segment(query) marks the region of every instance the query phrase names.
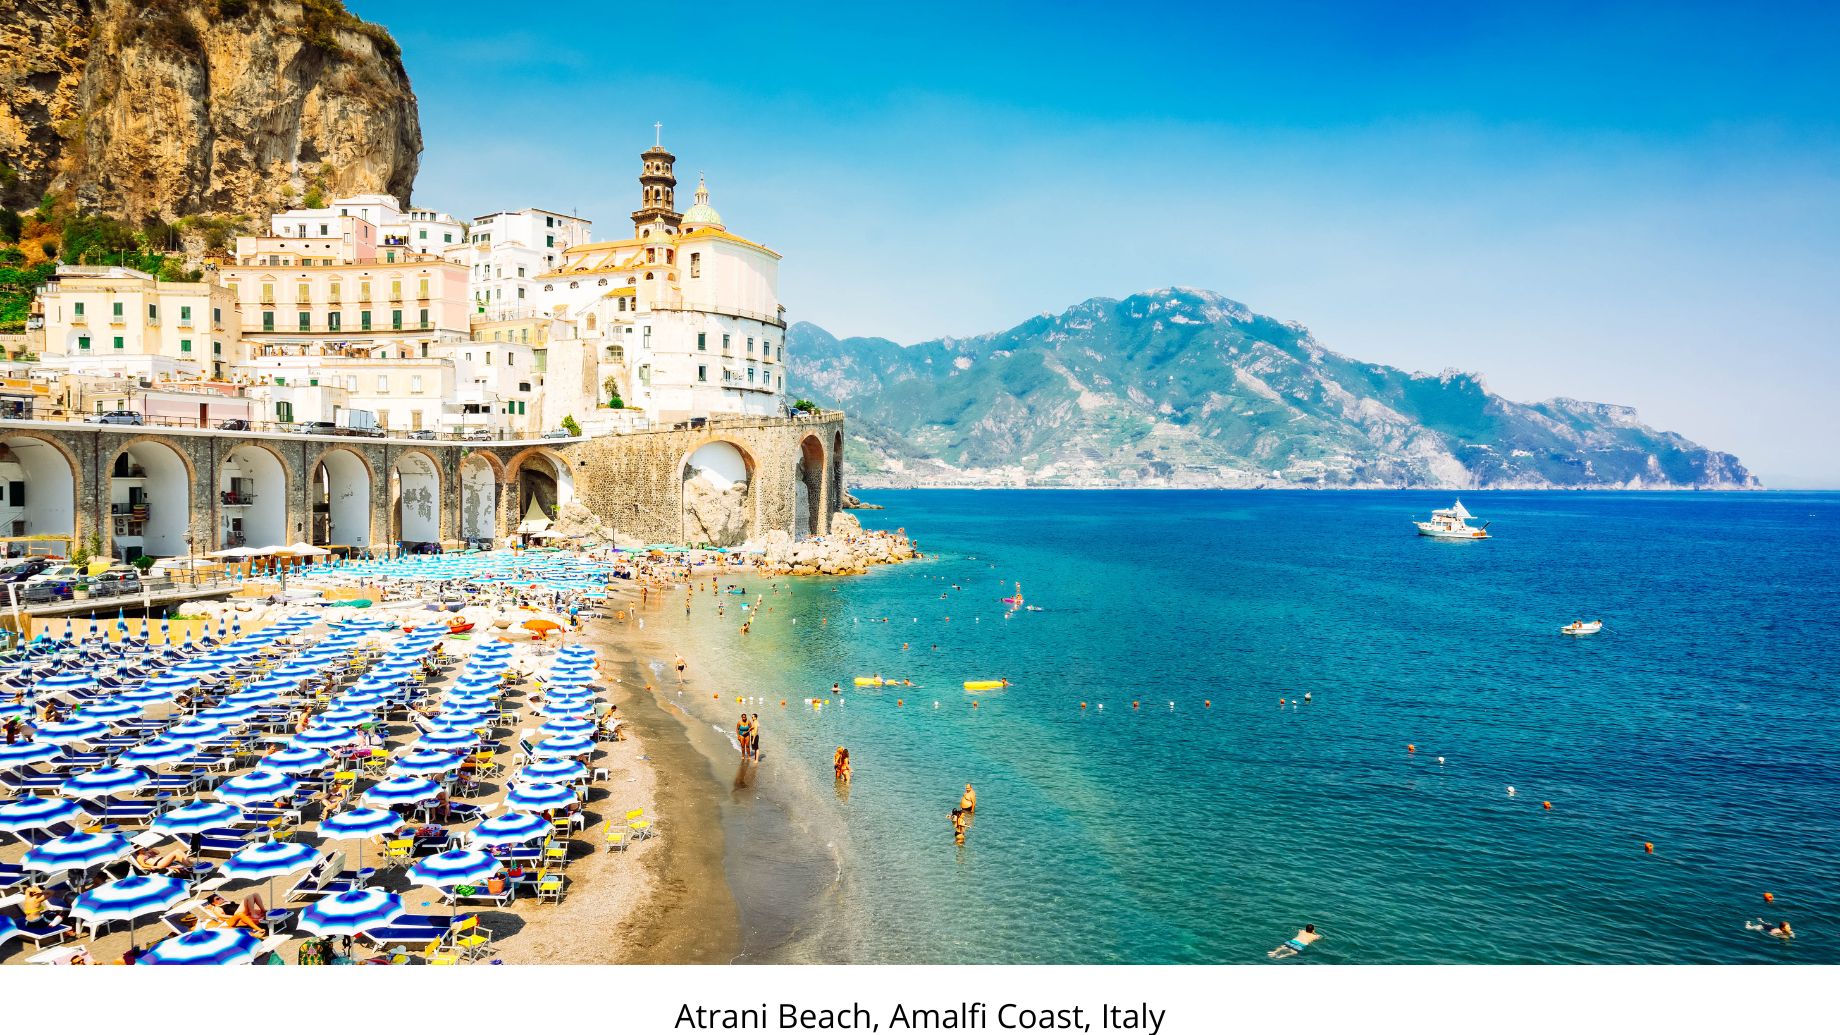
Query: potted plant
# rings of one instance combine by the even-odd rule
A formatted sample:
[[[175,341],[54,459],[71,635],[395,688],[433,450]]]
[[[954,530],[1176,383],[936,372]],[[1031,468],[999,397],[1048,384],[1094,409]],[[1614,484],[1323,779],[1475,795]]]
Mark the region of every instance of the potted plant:
[[[90,584],[87,575],[80,575],[72,584],[73,600],[90,600]]]

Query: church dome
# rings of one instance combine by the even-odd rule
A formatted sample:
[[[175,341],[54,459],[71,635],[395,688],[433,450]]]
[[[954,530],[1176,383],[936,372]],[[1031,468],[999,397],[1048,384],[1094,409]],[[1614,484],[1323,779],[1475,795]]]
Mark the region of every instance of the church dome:
[[[723,225],[719,214],[709,203],[709,193],[704,182],[703,177],[699,174],[699,182],[693,205],[683,214],[682,222],[685,227],[705,226],[721,229]]]

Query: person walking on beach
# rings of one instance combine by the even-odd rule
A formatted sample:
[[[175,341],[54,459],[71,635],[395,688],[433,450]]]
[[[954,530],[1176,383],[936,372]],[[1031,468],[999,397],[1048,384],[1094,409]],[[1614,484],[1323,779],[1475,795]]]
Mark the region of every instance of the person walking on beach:
[[[676,655],[674,662],[675,667],[680,684],[685,681],[685,673],[687,665],[686,659],[680,655]]]
[[[748,718],[748,714],[744,711],[741,715],[736,727],[736,737],[743,760],[751,758],[752,728]]]

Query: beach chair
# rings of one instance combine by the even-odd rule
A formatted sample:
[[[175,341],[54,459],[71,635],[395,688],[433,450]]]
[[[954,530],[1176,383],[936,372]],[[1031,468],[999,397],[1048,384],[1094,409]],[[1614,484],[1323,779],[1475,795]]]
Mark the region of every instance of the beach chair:
[[[604,843],[607,851],[624,851],[628,846],[628,830],[622,826],[617,826],[610,819],[605,825]]]
[[[439,916],[420,914],[406,914],[389,925],[367,931],[357,937],[381,946],[391,942],[438,946],[443,942],[454,921],[453,916]]]
[[[559,873],[540,873],[537,882],[537,898],[541,901],[547,901],[559,904],[564,896],[565,892],[565,877]]]
[[[546,870],[559,870],[566,869],[569,861],[568,845],[566,839],[562,844],[552,843],[544,847],[543,864]]]
[[[460,919],[449,931],[448,946],[459,953],[466,962],[476,961],[489,955],[491,950],[492,931],[482,928],[476,915],[469,915]]]
[[[654,833],[651,821],[644,816],[644,810],[642,806],[641,808],[630,810],[625,814],[626,824],[633,837],[639,839],[651,837]]]
[[[410,865],[414,856],[415,842],[414,838],[394,838],[385,842],[381,863],[382,868],[404,868]]]

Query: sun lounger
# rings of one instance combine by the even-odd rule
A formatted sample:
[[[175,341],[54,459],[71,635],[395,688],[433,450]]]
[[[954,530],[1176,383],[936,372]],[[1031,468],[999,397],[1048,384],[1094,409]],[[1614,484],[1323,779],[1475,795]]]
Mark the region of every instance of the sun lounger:
[[[373,929],[358,936],[379,946],[391,942],[404,942],[414,944],[434,943],[444,940],[455,921],[455,917],[418,914],[406,914],[388,926]]]
[[[361,890],[368,875],[360,871],[342,869],[344,856],[342,852],[328,852],[289,889],[284,900],[301,899],[315,899],[354,890]]]

